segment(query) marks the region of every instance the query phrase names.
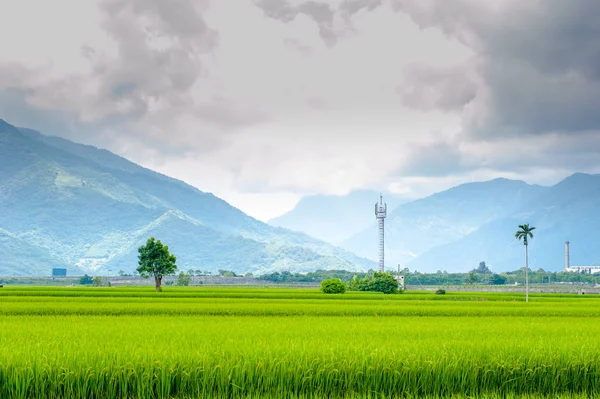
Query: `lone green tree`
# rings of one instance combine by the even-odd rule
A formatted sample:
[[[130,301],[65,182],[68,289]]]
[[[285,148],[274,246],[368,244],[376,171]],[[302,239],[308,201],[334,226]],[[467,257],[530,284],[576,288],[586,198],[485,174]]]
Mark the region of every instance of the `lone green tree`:
[[[177,268],[176,261],[176,257],[170,253],[167,245],[163,245],[160,240],[155,240],[155,237],[150,237],[145,245],[138,248],[138,260],[139,267],[136,269],[142,277],[147,278],[152,275],[155,280],[155,287],[157,292],[161,292],[161,287],[163,276],[167,275],[174,274]]]
[[[533,237],[532,231],[536,229],[536,228],[528,224],[518,225],[519,230],[515,233],[515,237],[520,241],[522,240],[525,247],[526,257],[525,273],[526,287],[526,302],[528,302],[529,287],[528,270],[529,270],[528,263],[528,239]]]

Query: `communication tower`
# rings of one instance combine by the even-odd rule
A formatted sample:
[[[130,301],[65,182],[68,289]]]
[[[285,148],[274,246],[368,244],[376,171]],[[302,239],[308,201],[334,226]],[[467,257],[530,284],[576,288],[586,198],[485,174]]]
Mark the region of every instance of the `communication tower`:
[[[569,271],[568,270],[570,267],[569,248],[570,241],[566,241],[565,244],[565,271]]]
[[[383,202],[382,195],[380,195],[380,202],[375,204],[375,215],[378,222],[379,244],[379,270],[383,272],[384,270],[384,220],[387,214],[387,204]]]

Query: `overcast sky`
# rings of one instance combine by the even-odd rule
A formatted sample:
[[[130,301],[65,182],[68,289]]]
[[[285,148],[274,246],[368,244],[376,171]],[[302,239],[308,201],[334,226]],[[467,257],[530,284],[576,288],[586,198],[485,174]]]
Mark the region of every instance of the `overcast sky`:
[[[219,196],[253,216],[266,220],[290,209],[302,195],[319,193],[342,194],[357,188],[389,189],[410,196],[422,196],[460,183],[499,177],[522,179],[532,183],[551,184],[576,171],[600,173],[600,0],[331,0],[327,1],[273,0],[0,0],[0,117],[11,123],[109,149],[142,165],[180,179]]]

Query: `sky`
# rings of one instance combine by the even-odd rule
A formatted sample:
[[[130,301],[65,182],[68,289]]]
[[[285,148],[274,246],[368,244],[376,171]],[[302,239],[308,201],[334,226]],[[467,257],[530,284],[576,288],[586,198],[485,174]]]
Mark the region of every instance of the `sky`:
[[[503,177],[550,185],[575,172],[600,173],[600,13],[598,0],[320,0],[0,0],[0,117],[13,124],[108,149],[139,164],[184,181],[204,191],[211,192],[254,217],[265,221],[291,209],[301,197],[314,194],[344,194],[357,189],[388,190],[413,199],[466,182]]]

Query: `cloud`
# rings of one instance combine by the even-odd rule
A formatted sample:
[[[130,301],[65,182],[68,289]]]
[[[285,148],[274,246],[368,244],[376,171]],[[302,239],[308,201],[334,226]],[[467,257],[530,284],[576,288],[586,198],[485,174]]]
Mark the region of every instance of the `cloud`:
[[[535,2],[501,1],[494,5],[466,0],[430,0],[426,1],[394,0],[395,8],[407,13],[424,29],[437,28],[473,49],[476,54],[473,63],[476,67],[478,89],[474,89],[468,77],[459,77],[456,68],[449,68],[443,71],[423,65],[418,72],[408,72],[408,79],[416,79],[415,90],[400,93],[407,104],[425,109],[433,107],[449,109],[447,98],[462,97],[474,102],[471,108],[465,110],[464,126],[468,134],[480,136],[509,136],[515,134],[545,134],[549,132],[587,132],[593,129],[600,129],[600,117],[596,105],[600,100],[600,33],[596,27],[600,14],[600,3],[593,0],[579,0],[567,3],[557,0]],[[448,81],[439,78],[443,75],[456,77]],[[460,105],[460,101],[449,101],[453,105]]]
[[[429,66],[414,66],[406,67],[404,82],[396,88],[396,92],[400,95],[404,104],[413,108],[424,110],[440,109],[446,111],[461,111],[465,106],[476,98],[477,92],[477,86],[474,80],[469,77],[469,66],[463,66],[444,68],[437,68]]]
[[[297,2],[297,4],[293,4],[288,0],[254,0],[255,4],[262,9],[267,16],[288,23],[292,21],[299,15],[305,15],[312,19],[318,26],[320,36],[327,46],[333,46],[337,43],[339,39],[356,30],[355,29],[350,19],[353,15],[364,9],[371,11],[377,8],[383,4],[383,0],[343,0],[337,7],[326,2],[309,0]]]
[[[503,176],[550,183],[574,170],[591,171],[598,162],[600,59],[597,26],[600,2],[577,0],[568,4],[555,0],[526,2],[511,0],[488,2],[469,0],[245,0],[234,3],[214,0],[124,0],[60,0],[60,7],[40,0],[22,0],[12,5],[11,14],[0,14],[0,116],[11,122],[109,149],[138,162],[235,201],[250,201],[256,214],[268,214],[268,197],[285,199],[288,204],[305,194],[346,192],[351,189],[401,185],[401,189],[423,194],[463,181]],[[28,20],[28,29],[22,29],[22,20]]]

